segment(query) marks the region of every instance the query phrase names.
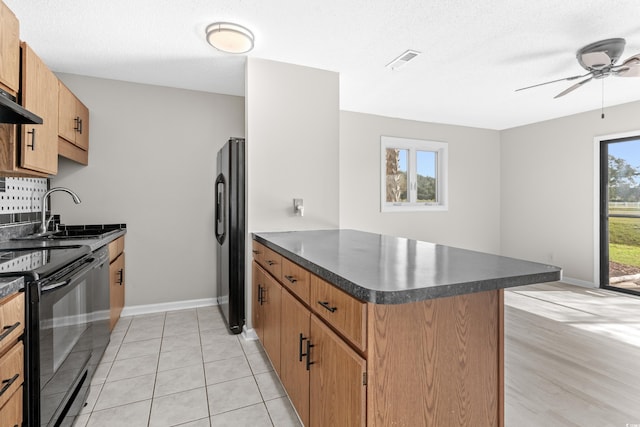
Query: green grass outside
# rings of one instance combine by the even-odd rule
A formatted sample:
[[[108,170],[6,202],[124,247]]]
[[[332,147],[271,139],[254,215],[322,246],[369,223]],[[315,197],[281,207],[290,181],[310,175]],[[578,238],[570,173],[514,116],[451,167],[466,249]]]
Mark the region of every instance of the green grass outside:
[[[636,218],[609,218],[609,237],[610,241],[609,250],[609,259],[620,264],[629,265],[640,267],[640,219]]]

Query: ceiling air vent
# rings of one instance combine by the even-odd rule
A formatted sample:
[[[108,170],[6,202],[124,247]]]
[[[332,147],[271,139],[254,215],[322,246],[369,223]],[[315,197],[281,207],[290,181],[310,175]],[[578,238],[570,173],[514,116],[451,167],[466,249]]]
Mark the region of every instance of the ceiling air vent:
[[[407,50],[388,64],[385,66],[392,69],[392,70],[396,70],[400,68],[418,56],[420,52],[412,50]]]

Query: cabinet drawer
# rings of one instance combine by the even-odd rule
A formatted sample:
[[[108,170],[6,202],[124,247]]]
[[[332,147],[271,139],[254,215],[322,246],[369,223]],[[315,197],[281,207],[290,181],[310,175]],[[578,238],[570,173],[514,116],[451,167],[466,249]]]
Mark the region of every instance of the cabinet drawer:
[[[285,258],[282,258],[282,264],[281,271],[282,273],[281,280],[285,287],[302,299],[305,303],[309,304],[310,286],[310,273],[301,267]]]
[[[114,240],[108,244],[108,248],[110,263],[114,261],[124,250],[124,236],[122,236]]]
[[[23,346],[22,342],[17,342],[6,354],[0,358],[0,407],[6,403],[9,399],[21,386],[23,382],[23,367],[24,363],[23,352]]]
[[[21,386],[19,389],[15,391],[6,404],[0,410],[0,426],[21,426],[23,419],[23,391]]]
[[[366,304],[358,300],[323,280],[312,274],[311,277],[310,305],[316,314],[325,320],[346,338],[350,340],[356,347],[363,351],[366,350]]]
[[[253,257],[255,261],[262,265],[264,264],[263,257],[264,259],[264,246],[257,242],[257,241],[253,240],[252,243],[252,251]]]
[[[261,253],[261,256],[257,260],[268,272],[276,278],[279,279],[281,278],[282,257],[274,251],[270,249],[265,246],[258,243],[258,249]]]
[[[24,309],[25,304],[23,293],[17,293],[0,300],[0,354],[4,353],[22,334],[24,330],[24,318],[25,320]]]

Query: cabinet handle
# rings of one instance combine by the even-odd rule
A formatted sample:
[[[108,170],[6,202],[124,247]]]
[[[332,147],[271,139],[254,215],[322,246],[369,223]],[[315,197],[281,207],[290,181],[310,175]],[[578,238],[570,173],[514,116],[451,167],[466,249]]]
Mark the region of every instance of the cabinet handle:
[[[330,306],[328,301],[318,301],[317,303],[332,313],[334,313],[337,309],[337,307],[332,307]]]
[[[274,261],[270,260],[266,260],[266,263],[270,266],[275,265],[273,264],[277,264]]]
[[[310,360],[311,354],[311,348],[315,347],[315,345],[311,344],[310,340],[307,340],[306,347],[306,370],[308,371],[310,370],[310,366],[315,363]]]
[[[2,396],[10,387],[19,377],[19,373],[16,373],[12,378],[8,379],[2,380],[3,387],[0,390],[0,396]]]
[[[75,123],[74,130],[79,133],[81,133],[81,129],[80,118],[81,117],[77,116],[74,119]]]
[[[302,362],[302,358],[307,355],[307,353],[303,353],[302,349],[303,347],[303,341],[309,339],[305,337],[304,337],[302,333],[300,333],[299,336],[299,361]]]
[[[293,284],[294,284],[298,281],[297,280],[294,276],[287,275],[283,276],[290,282]]]
[[[118,272],[119,277],[118,278],[117,283],[121,285],[124,283],[124,273],[123,269],[119,269]]]
[[[259,283],[258,288],[258,302],[261,304],[259,305],[263,305],[264,300],[263,293],[264,289]]]
[[[258,255],[260,252],[257,250],[252,250],[252,253],[256,255]]]
[[[83,134],[83,120],[79,118],[79,133],[82,134]]]
[[[31,135],[31,144],[27,144],[27,147],[31,148],[32,151],[35,151],[36,129],[34,128],[27,132],[27,133]]]
[[[17,328],[20,326],[20,322],[16,322],[16,323],[12,325],[6,326],[3,328],[4,332],[0,335],[0,341],[7,337],[7,336]]]

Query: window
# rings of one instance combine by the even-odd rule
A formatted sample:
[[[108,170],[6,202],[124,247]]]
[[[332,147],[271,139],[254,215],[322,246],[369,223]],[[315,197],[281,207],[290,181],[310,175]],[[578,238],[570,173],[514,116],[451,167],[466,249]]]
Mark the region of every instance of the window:
[[[431,141],[381,136],[381,212],[446,210],[447,206],[447,161],[448,147],[446,143]]]

